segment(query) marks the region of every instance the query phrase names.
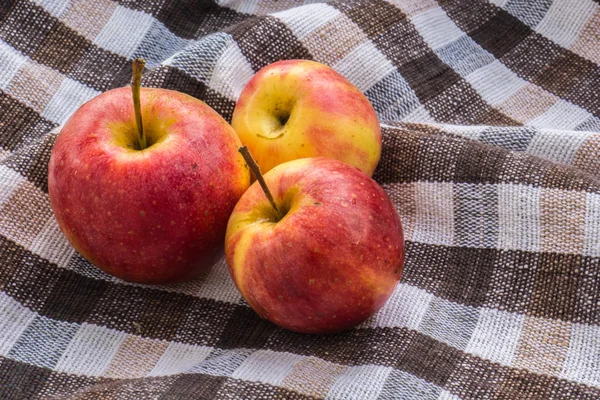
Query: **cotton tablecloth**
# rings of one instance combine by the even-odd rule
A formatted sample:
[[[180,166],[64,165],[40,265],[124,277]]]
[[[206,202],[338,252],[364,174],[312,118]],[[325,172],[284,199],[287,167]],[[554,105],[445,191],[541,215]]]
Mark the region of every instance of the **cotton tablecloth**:
[[[600,3],[596,0],[379,0],[324,2],[278,0],[196,0],[0,0],[0,399],[359,399],[600,399]],[[129,84],[132,58],[148,60],[143,85],[179,90],[201,99],[229,120],[241,90],[257,70],[279,59],[311,59],[332,66],[368,96],[382,122],[383,150],[375,178],[393,199],[405,227],[406,261],[402,279],[385,308],[362,325],[344,334],[319,336],[290,333],[258,318],[237,292],[222,261],[197,281],[167,286],[129,284],[100,272],[74,251],[57,227],[47,196],[47,163],[59,128],[80,105],[103,91]]]

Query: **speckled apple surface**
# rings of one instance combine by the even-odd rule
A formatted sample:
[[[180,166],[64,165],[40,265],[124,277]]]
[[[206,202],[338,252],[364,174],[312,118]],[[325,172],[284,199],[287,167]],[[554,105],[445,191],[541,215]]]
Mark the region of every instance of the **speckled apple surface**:
[[[283,60],[271,64],[257,72],[244,88],[236,105],[232,119],[232,125],[243,144],[247,146],[264,173],[284,162],[301,158],[322,156],[337,159],[359,168],[371,177],[381,156],[381,134],[378,118],[368,99],[350,82],[330,67],[313,61],[301,60]]]
[[[205,103],[185,94],[169,90],[144,88],[141,92],[143,122],[150,146],[142,151],[137,149],[137,132],[130,88],[120,88],[103,93],[85,104],[72,116],[58,135],[50,160],[48,185],[51,204],[60,228],[76,250],[101,269],[125,280],[149,283],[164,283],[191,279],[210,266],[221,255],[227,220],[238,199],[249,185],[249,172],[238,150],[239,141],[230,125]]]
[[[238,202],[228,223],[225,248],[227,263],[236,285],[250,306],[261,316],[287,329],[308,333],[324,333],[340,331],[357,325],[381,308],[392,292],[401,275],[404,255],[404,243],[401,222],[393,204],[379,185],[358,169],[336,160],[323,158],[293,160],[278,166],[265,175],[265,181],[270,188],[276,202],[286,215],[279,221],[258,183],[253,184]]]

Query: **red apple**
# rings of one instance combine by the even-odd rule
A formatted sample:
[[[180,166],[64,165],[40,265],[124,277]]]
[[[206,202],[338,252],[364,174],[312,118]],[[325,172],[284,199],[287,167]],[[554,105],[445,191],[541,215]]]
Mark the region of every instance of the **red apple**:
[[[379,122],[376,113],[367,98],[353,85],[341,75],[326,65],[306,60],[284,60],[268,65],[255,74],[243,90],[236,105],[232,119],[232,125],[243,144],[247,146],[264,173],[284,162],[300,158],[321,156],[337,159],[359,168],[368,175],[372,175],[379,161],[381,150],[381,135]]]
[[[238,152],[239,141],[230,125],[205,103],[185,94],[165,89],[143,88],[137,100],[141,103],[142,134],[138,129],[131,88],[125,87],[105,92],[81,106],[67,122],[56,139],[50,160],[48,181],[50,201],[60,228],[77,251],[102,270],[125,280],[146,283],[165,283],[191,279],[213,264],[222,253],[222,245],[228,218],[237,201],[249,185],[250,177],[243,158]]]
[[[328,333],[348,329],[362,322],[382,307],[391,294],[401,275],[404,251],[403,234],[400,219],[390,199],[378,184],[358,169],[336,160],[324,158],[312,158],[292,161],[277,166],[264,176],[266,186],[271,189],[273,200],[279,210],[279,215],[273,208],[257,182],[248,189],[236,206],[229,220],[226,234],[225,251],[229,271],[237,287],[250,306],[262,317],[286,329],[306,333]]]

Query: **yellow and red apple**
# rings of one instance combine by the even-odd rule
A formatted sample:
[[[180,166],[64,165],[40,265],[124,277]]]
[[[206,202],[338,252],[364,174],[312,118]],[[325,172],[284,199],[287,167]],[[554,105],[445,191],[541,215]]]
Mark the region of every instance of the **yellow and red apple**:
[[[354,166],[371,177],[379,161],[381,150],[381,134],[378,118],[368,99],[346,79],[328,66],[316,62],[303,60],[286,60],[270,64],[256,73],[243,90],[236,105],[232,119],[232,125],[244,145],[246,145],[265,173],[280,164],[295,159],[320,156],[337,159]]]
[[[188,95],[171,90],[143,88],[140,96],[145,144],[139,140],[131,89],[126,87],[108,91],[87,102],[70,118],[57,137],[50,160],[48,182],[51,204],[60,227],[70,242],[82,255],[104,271],[129,281],[149,283],[164,283],[191,279],[213,264],[221,256],[227,220],[237,201],[250,184],[250,176],[244,161],[237,150],[240,143],[231,126],[205,103]]]
[[[380,186],[358,169],[336,160],[321,157],[290,161],[274,168],[263,177],[270,190],[279,213],[273,208],[256,181],[239,200],[228,222],[225,245],[226,258],[230,273],[237,287],[250,306],[262,317],[284,328],[305,333],[326,333],[340,331],[356,326],[381,308],[392,292],[401,275],[404,255],[404,246],[401,222],[393,204]]]

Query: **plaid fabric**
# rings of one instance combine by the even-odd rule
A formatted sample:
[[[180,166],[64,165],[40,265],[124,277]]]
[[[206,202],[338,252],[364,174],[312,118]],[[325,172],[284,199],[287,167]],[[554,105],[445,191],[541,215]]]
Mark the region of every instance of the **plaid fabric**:
[[[439,399],[600,399],[600,3],[596,0],[374,0],[321,3],[281,0],[176,1],[172,0],[0,0],[0,399]],[[47,195],[47,165],[52,145],[61,124],[84,102],[104,90],[128,84],[131,59],[142,56],[149,62],[144,84],[179,90],[200,98],[228,119],[242,88],[256,70],[278,59],[305,58],[328,64],[347,77],[370,98],[383,124],[383,154],[375,177],[395,202],[405,227],[407,251],[404,277],[386,306],[363,325],[347,333],[324,336],[301,335],[284,331],[257,317],[236,292],[222,261],[197,281],[167,286],[145,286],[122,282],[95,269],[71,248],[55,223]]]

